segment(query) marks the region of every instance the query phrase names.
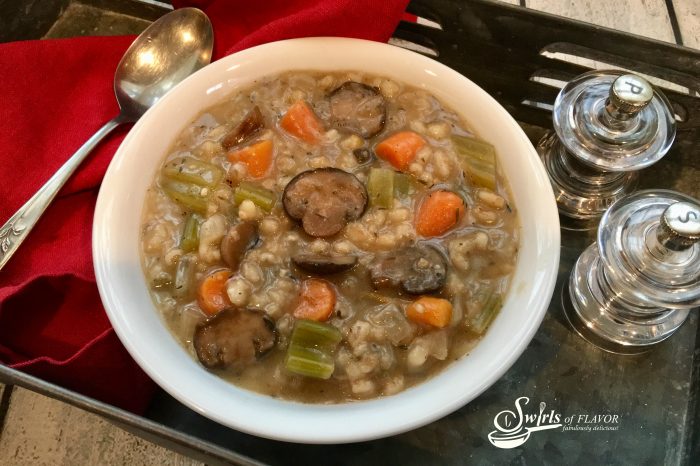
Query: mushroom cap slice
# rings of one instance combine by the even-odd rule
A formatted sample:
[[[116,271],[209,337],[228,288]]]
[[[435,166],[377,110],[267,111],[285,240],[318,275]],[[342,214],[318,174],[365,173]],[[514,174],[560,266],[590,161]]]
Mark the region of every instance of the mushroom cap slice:
[[[359,82],[347,81],[329,94],[330,108],[330,124],[337,129],[355,133],[366,139],[370,138],[381,132],[385,125],[386,117],[386,101],[380,92],[375,88]]]
[[[343,272],[351,269],[358,263],[358,257],[353,255],[337,256],[330,256],[306,253],[302,253],[292,256],[292,262],[300,269],[312,274],[321,275],[328,275]]]
[[[423,244],[418,244],[379,256],[370,266],[370,278],[375,288],[397,288],[409,294],[420,294],[436,292],[443,288],[446,282],[447,272],[447,261],[438,249],[432,246]]]
[[[341,231],[346,224],[359,218],[365,211],[368,199],[368,195],[364,184],[352,174],[336,168],[321,168],[302,172],[294,177],[285,188],[283,196],[283,205],[286,213],[293,219],[300,222],[305,232],[313,237],[324,237],[331,236]]]
[[[237,270],[246,251],[253,247],[258,239],[258,233],[257,224],[250,222],[240,222],[230,227],[223,239],[220,246],[221,258],[233,271]]]
[[[265,126],[263,116],[257,104],[253,109],[248,112],[238,126],[224,136],[221,142],[222,147],[226,150],[228,150],[250,139]]]
[[[210,319],[196,327],[193,338],[193,345],[199,360],[204,366],[210,369],[230,369],[236,372],[240,372],[270,351],[275,345],[277,341],[277,334],[274,322],[267,317],[264,313],[256,310],[246,309],[237,310],[229,308],[220,312]]]

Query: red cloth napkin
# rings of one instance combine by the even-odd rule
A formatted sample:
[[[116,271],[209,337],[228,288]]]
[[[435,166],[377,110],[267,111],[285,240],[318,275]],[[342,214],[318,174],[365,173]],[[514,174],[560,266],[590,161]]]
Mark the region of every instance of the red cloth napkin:
[[[269,42],[297,37],[330,36],[359,38],[385,42],[391,37],[408,4],[408,0],[267,0],[261,2],[237,0],[172,0],[175,7],[193,6],[202,9],[212,21],[215,33],[214,57],[220,57],[247,48]]]
[[[94,206],[101,179],[112,156],[129,128],[121,127],[98,147],[64,188],[19,250],[0,273],[0,362],[73,390],[134,412],[141,412],[146,408],[155,389],[153,382],[142,372],[119,342],[103,310],[95,284],[91,253],[91,229]],[[133,37],[87,37],[70,39],[34,41],[0,44],[0,122],[0,224],[4,223],[62,164],[85,141],[103,124],[119,112],[112,89],[114,70]],[[211,17],[215,32],[215,57],[267,42],[295,37],[316,36],[346,36],[382,41],[389,40],[409,0],[268,0],[262,3],[220,0],[176,1],[175,6],[198,6]]]

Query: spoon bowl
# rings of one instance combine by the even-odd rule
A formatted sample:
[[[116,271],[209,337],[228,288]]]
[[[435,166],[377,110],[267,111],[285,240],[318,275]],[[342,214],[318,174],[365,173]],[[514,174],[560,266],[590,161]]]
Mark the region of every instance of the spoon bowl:
[[[114,90],[122,115],[135,121],[167,92],[186,77],[209,63],[211,58],[213,41],[213,33],[212,26],[207,16],[201,11],[195,8],[182,8],[174,11],[162,17],[145,30],[130,46],[121,60],[115,73]]]
[[[116,127],[123,123],[135,122],[157,101],[182,80],[210,62],[213,46],[213,29],[208,17],[201,11],[195,8],[182,8],[169,13],[161,17],[140,34],[127,50],[117,67],[114,82],[115,95],[121,112],[101,128],[76,151],[64,164],[0,229],[0,238],[4,238],[0,250],[0,270],[5,265],[22,243],[61,188],[97,144]]]
[[[524,427],[514,432],[505,432],[493,431],[488,434],[488,438],[494,446],[504,449],[508,449],[517,447],[525,443],[529,439],[531,432],[553,429],[561,427],[561,424],[549,424],[540,426]]]
[[[490,442],[495,446],[502,449],[508,449],[515,448],[525,443],[529,439],[530,433],[530,429],[525,428],[517,433],[504,433],[497,431],[490,432],[488,435]]]

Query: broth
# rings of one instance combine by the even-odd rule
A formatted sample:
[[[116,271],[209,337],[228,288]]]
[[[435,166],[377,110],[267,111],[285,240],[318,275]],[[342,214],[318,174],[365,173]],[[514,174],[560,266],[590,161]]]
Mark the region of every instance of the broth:
[[[476,136],[455,112],[426,92],[383,77],[353,72],[290,72],[257,81],[197,116],[173,144],[147,193],[143,214],[141,247],[144,273],[156,305],[174,336],[197,361],[236,385],[271,396],[305,402],[332,403],[390,395],[429,378],[473,349],[499,310],[518,257],[518,217],[492,146]]]

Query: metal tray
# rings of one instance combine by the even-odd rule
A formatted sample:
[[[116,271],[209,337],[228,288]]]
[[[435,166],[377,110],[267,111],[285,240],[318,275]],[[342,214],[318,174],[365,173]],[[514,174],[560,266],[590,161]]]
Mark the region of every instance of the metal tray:
[[[547,314],[533,341],[515,364],[496,384],[467,406],[428,426],[386,439],[347,445],[303,446],[258,438],[220,426],[185,407],[161,391],[143,416],[138,416],[0,365],[0,382],[22,386],[98,414],[129,431],[210,464],[435,464],[643,464],[690,465],[700,456],[700,406],[697,402],[700,382],[700,325],[694,312],[677,334],[647,354],[624,357],[599,351],[574,334],[562,313],[561,286],[582,249],[593,241],[592,233],[563,232],[558,285]],[[642,173],[641,187],[677,189],[698,198],[700,194],[700,52],[534,11],[485,0],[413,0],[408,10],[439,24],[442,28],[402,22],[394,35],[404,45],[414,47],[462,73],[491,93],[521,124],[534,143],[550,125],[549,109],[562,82],[588,69],[592,60],[654,76],[672,101],[679,120],[677,142],[665,159]],[[86,34],[83,24],[101,24],[102,30],[88,29],[87,33],[138,33],[152,19],[167,11],[168,6],[159,2],[88,0],[79,3],[67,0],[55,2],[54,12],[42,11],[39,20],[9,29],[1,27],[0,41]],[[488,433],[494,430],[494,417],[503,410],[513,410],[517,398],[528,397],[527,412],[556,413],[581,429],[535,431],[525,444],[515,449],[498,449],[488,442]]]

